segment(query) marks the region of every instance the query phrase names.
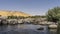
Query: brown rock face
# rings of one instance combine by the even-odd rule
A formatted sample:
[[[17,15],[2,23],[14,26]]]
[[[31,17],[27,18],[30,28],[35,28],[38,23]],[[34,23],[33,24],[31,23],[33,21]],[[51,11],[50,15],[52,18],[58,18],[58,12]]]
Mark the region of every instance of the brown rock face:
[[[21,16],[25,17],[32,16],[28,14],[20,11],[12,11],[0,10],[0,16],[13,16],[11,15],[16,16]]]

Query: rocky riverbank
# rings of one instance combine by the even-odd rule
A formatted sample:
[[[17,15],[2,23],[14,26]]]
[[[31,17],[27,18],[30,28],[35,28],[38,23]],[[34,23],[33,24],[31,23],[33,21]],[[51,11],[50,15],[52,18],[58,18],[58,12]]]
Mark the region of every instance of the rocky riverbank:
[[[53,22],[48,22],[44,19],[39,19],[41,18],[38,19],[32,18],[20,19],[6,19],[0,18],[0,24],[37,24],[42,25],[46,24],[50,25],[51,24],[56,24]]]
[[[8,24],[12,25],[19,24],[29,24],[42,25],[48,25],[50,29],[51,28],[57,28],[57,23],[51,22],[47,22],[45,18],[39,18],[35,19],[37,18],[32,18],[20,19],[8,19],[0,18],[0,25],[4,25]]]

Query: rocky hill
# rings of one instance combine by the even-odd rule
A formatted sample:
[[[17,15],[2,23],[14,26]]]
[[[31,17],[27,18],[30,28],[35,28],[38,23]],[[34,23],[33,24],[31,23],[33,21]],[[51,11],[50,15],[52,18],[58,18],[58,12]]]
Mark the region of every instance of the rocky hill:
[[[10,15],[17,16],[23,16],[25,17],[32,16],[28,14],[20,11],[10,11],[4,10],[0,10],[0,16],[12,16]]]

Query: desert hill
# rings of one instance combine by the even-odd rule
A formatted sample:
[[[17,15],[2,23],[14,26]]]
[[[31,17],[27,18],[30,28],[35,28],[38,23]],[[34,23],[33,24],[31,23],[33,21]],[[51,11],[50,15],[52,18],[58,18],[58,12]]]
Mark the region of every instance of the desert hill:
[[[23,16],[25,17],[32,16],[28,14],[20,11],[10,11],[4,10],[0,10],[0,15],[3,16],[12,16],[10,15],[17,16]]]

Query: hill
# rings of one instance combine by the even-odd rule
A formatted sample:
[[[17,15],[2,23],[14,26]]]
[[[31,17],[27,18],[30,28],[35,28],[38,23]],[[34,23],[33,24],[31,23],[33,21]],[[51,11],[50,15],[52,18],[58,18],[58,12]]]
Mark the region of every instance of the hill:
[[[3,16],[13,16],[11,15],[16,16],[21,16],[25,17],[32,16],[28,14],[20,11],[10,11],[4,10],[0,10],[0,15]]]

